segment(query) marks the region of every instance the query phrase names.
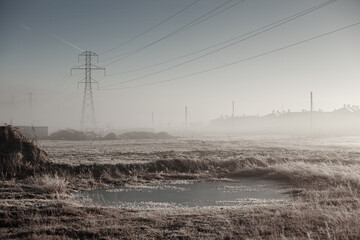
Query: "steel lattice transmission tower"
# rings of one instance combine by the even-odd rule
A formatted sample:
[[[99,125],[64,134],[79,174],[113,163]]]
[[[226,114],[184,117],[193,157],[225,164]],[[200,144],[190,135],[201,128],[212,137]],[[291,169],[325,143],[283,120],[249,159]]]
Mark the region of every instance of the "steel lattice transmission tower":
[[[96,129],[96,123],[94,103],[92,91],[92,84],[98,84],[97,80],[92,79],[92,75],[91,74],[92,70],[103,70],[105,75],[105,68],[96,66],[91,63],[93,57],[96,57],[98,62],[98,55],[91,51],[86,51],[78,55],[78,62],[82,56],[85,60],[85,64],[75,68],[71,68],[71,74],[73,70],[85,70],[85,78],[77,83],[79,88],[79,84],[84,84],[84,91],[82,107],[81,120],[81,130],[85,130],[85,122],[91,121],[92,125],[92,129]]]

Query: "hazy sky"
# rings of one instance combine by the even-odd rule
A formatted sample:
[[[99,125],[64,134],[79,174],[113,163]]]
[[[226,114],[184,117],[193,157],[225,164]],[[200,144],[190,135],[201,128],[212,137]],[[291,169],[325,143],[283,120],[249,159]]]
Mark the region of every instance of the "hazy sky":
[[[345,104],[360,105],[360,24],[355,26],[271,53],[269,52],[360,22],[360,0],[338,0],[318,9],[272,29],[263,27],[329,1],[305,0],[199,0],[76,0],[0,0],[0,123],[27,124],[46,125],[53,129],[65,127],[78,128],[80,124],[83,84],[77,90],[77,82],[82,80],[83,72],[77,71],[70,77],[70,68],[83,64],[78,62],[79,48],[99,53],[99,62],[93,64],[106,67],[106,78],[101,72],[93,73],[94,79],[99,81],[99,91],[94,85],[94,98],[97,122],[100,127],[151,127],[151,113],[154,112],[156,125],[181,126],[184,120],[184,106],[188,106],[189,122],[206,122],[221,115],[231,115],[231,101],[235,101],[235,115],[266,114],[274,109],[298,111],[309,108],[309,92],[314,91],[315,108],[330,111]],[[237,43],[228,40],[261,28],[265,31]],[[188,28],[183,28],[207,13],[214,14],[220,13]],[[123,73],[130,70],[139,69],[192,53],[192,55],[137,71]],[[139,87],[132,87],[175,78],[180,79]],[[138,50],[124,59],[118,59],[123,54]],[[197,51],[223,42],[216,47],[201,52]],[[32,98],[31,109],[29,101],[31,92]],[[172,16],[164,24],[158,24]],[[206,71],[221,66],[225,66],[214,70]]]

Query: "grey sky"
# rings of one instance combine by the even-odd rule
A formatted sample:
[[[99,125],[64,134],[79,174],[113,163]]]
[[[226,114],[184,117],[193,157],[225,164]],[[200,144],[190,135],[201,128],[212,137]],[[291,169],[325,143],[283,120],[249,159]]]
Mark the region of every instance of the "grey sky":
[[[325,2],[312,0],[247,0],[199,24],[163,40],[127,58],[107,66],[105,79],[100,73],[94,73],[94,78],[100,82],[100,90],[94,90],[94,96],[97,120],[101,127],[111,124],[115,127],[148,127],[151,122],[151,112],[155,112],[159,123],[182,125],[184,105],[188,105],[190,121],[207,121],[220,115],[231,113],[231,101],[236,100],[236,114],[266,114],[274,109],[298,111],[308,107],[308,93],[313,90],[315,97],[315,108],[331,110],[344,104],[360,104],[359,90],[360,86],[360,29],[359,25],[309,42],[251,60],[214,71],[160,84],[128,89],[111,89],[145,84],[169,79],[201,71],[247,58],[344,27],[360,21],[360,0],[339,0],[288,23],[228,48],[192,62],[127,84],[117,84],[122,81],[126,81],[159,71],[195,57],[200,54],[144,70],[120,75],[111,75],[161,62],[196,51],[254,30]],[[34,124],[48,125],[53,128],[79,126],[83,89],[77,90],[77,82],[83,78],[80,71],[69,77],[71,67],[76,66],[79,48],[101,53],[118,45],[145,31],[194,2],[189,0],[140,0],[102,1],[88,0],[78,1],[0,0],[0,121],[9,122],[11,117],[16,124]],[[225,2],[216,0],[201,0],[172,19],[127,44],[99,56],[98,66],[103,66],[121,54],[143,47],[165,36]],[[29,109],[29,95],[31,91],[33,100],[32,109]],[[239,1],[233,0],[226,7]]]

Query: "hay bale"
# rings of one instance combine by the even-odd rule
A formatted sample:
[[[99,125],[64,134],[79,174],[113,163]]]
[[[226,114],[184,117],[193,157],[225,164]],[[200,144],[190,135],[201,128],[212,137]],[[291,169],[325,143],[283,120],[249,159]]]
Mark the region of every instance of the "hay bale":
[[[25,137],[23,133],[18,129],[14,127],[10,126],[2,126],[0,129],[0,170],[1,178],[5,179],[14,178],[12,177],[20,178],[24,178],[31,175],[40,170],[44,167],[44,163],[48,161],[48,157],[47,153],[43,150],[37,142],[32,141]]]

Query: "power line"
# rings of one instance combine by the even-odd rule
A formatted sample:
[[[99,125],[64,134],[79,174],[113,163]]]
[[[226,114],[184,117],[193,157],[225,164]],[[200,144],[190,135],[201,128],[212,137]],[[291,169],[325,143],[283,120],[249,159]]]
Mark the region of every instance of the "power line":
[[[182,27],[168,34],[163,37],[144,46],[135,50],[130,51],[126,53],[119,55],[124,57],[116,58],[107,64],[103,65],[104,67],[124,59],[137,53],[143,50],[156,44],[157,43],[162,41],[176,34],[196,25],[202,22],[202,20],[201,19],[205,17],[224,6],[228,4],[234,0],[227,0],[227,1],[221,4],[215,8],[206,13],[199,17]]]
[[[236,2],[233,4],[217,12],[212,15],[206,17],[202,19],[197,22],[196,22],[191,25],[190,25],[183,29],[181,31],[185,30],[194,26],[211,18],[216,16],[217,15],[234,7],[244,2],[246,0],[238,0],[240,1]]]
[[[183,58],[202,52],[221,45],[225,43],[231,42],[242,37],[244,37],[251,34],[270,27],[276,24],[284,21],[297,15],[310,11],[313,8],[302,11],[296,14],[276,21],[272,23],[257,29],[251,31],[221,42],[207,47],[194,52],[193,52],[180,56],[161,62],[147,66],[133,69],[126,71],[121,72],[112,74],[108,74],[107,76],[112,76],[125,74],[138,71],[147,69],[156,66],[162,65]],[[336,1],[337,0],[334,0],[323,3],[326,4],[332,3]],[[315,6],[316,7],[324,4],[319,5]]]
[[[201,71],[181,76],[164,80],[147,83],[139,85],[131,86],[127,87],[117,88],[101,89],[104,90],[108,90],[125,89],[134,88],[152,85],[173,81],[190,77],[198,75],[220,69],[237,64],[248,61],[267,55],[280,51],[293,47],[312,41],[344,30],[354,27],[360,24],[360,22],[355,23],[332,31],[307,39],[291,44],[269,51],[250,57],[242,59],[226,64],[211,68]]]
[[[63,78],[53,90],[51,90],[49,94],[45,96],[44,96],[42,100],[47,99],[50,97],[54,96],[52,95],[54,94],[62,88],[65,84],[66,83],[69,81],[72,76],[70,74],[68,75],[63,77]]]
[[[179,11],[165,19],[157,24],[153,26],[141,33],[140,33],[133,37],[107,50],[100,53],[99,55],[102,55],[107,53],[124,45],[140,37],[156,28],[170,20],[180,14],[194,5],[200,1],[201,0],[195,0],[190,4],[185,7]]]
[[[47,90],[48,94],[47,94],[40,99],[43,101],[47,100],[52,97],[53,97],[56,92],[58,92],[71,78],[72,76],[69,71],[68,73],[64,75],[61,79],[56,85],[56,86],[49,90]],[[71,67],[74,68],[77,66],[76,64]]]
[[[239,43],[254,37],[285,24],[312,12],[328,5],[336,1],[337,0],[330,0],[330,1],[317,5],[309,9],[300,12],[291,16],[275,22],[266,26],[239,36],[214,45],[213,46],[217,45],[221,45],[224,43],[231,42],[236,39],[246,36],[249,36],[239,40],[209,52],[175,65],[155,72],[151,73],[132,79],[124,81],[103,86],[108,87],[122,84],[135,81],[164,72],[169,70],[186,64],[205,57],[209,55],[220,51],[233,46]]]
[[[194,52],[184,55],[177,57],[158,63],[143,67],[129,70],[128,71],[124,71],[119,73],[109,74],[107,76],[121,75],[124,74],[138,71],[150,68],[156,66],[162,65],[176,60],[190,56],[201,52],[215,47],[227,42],[231,41],[239,37],[238,35],[238,37],[213,45]],[[216,15],[233,7],[243,2],[245,0],[238,2],[206,18],[200,21],[204,21],[207,20],[212,17],[216,16]],[[240,36],[243,36],[249,34],[249,33],[245,34]]]
[[[221,4],[214,9],[213,9],[199,17],[193,20],[187,24],[180,28],[179,28],[176,30],[153,42],[137,49],[127,52],[121,54],[111,60],[111,59],[106,61],[111,61],[111,62],[104,65],[105,66],[107,66],[116,62],[124,59],[145,49],[149,47],[178,33],[184,31],[182,30],[188,29],[190,25],[193,26],[200,23],[198,21],[215,11],[220,8],[234,0],[227,0],[227,1]]]

